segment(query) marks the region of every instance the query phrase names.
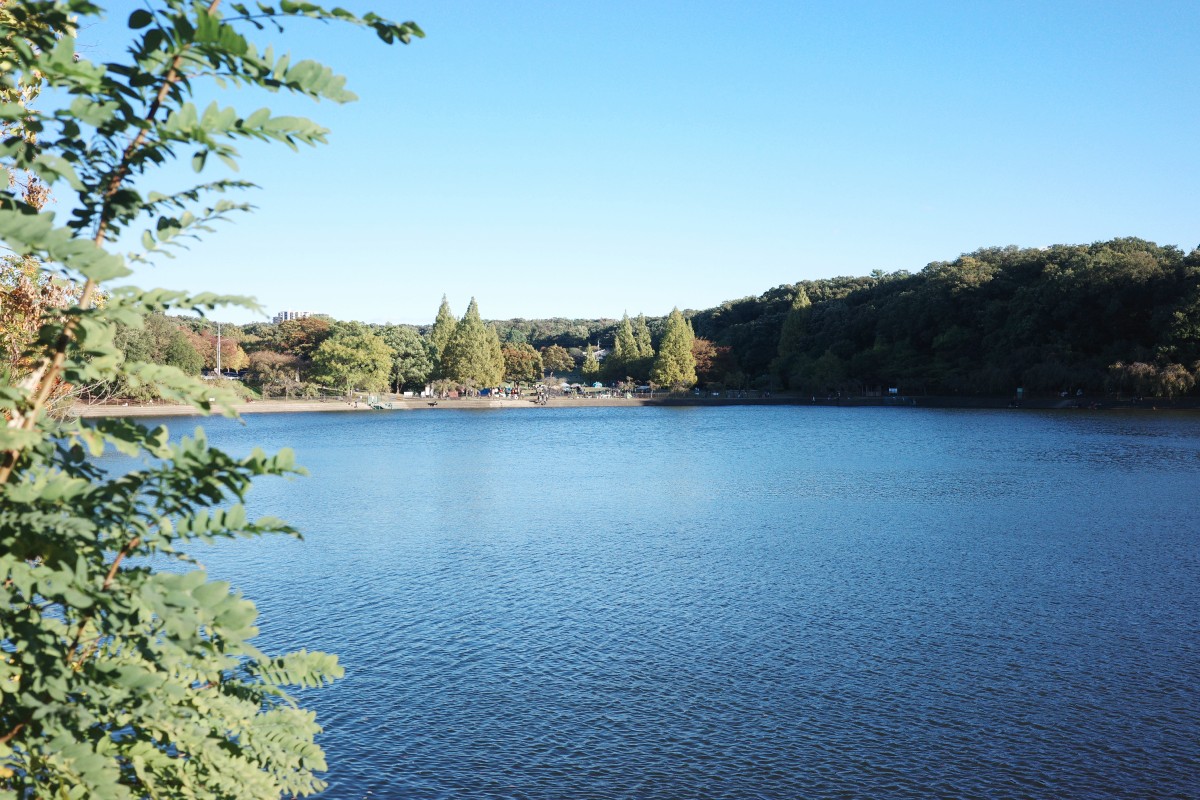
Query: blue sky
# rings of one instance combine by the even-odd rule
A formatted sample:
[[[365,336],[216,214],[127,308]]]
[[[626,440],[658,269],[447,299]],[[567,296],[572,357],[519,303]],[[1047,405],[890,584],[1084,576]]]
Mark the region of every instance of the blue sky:
[[[318,57],[346,76],[361,102],[339,107],[239,96],[238,107],[301,112],[332,128],[331,145],[311,150],[246,146],[242,177],[263,185],[251,198],[260,210],[136,277],[139,284],[255,295],[268,310],[300,309],[374,322],[430,322],[444,292],[458,314],[475,295],[485,318],[600,317],[706,307],[802,279],[922,267],[985,246],[1078,243],[1131,235],[1192,249],[1200,238],[1200,83],[1195,78],[1200,5],[1193,2],[879,2],[381,2],[343,4],[420,23],[428,38],[388,48],[363,31],[300,21],[279,42],[297,57]],[[118,56],[131,2],[109,2],[110,22],[84,31],[82,41],[98,61]],[[218,317],[250,322],[251,316],[232,310]]]

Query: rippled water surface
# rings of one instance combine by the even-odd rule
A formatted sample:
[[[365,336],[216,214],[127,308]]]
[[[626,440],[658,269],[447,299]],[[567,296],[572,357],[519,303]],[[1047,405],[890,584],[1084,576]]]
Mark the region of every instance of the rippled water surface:
[[[265,647],[326,649],[339,653],[348,676],[333,688],[305,696],[325,724],[331,798],[815,798],[1198,797],[1200,787],[1200,418],[1193,416],[760,407],[756,408],[527,409],[250,416],[246,424],[208,423],[210,437],[234,451],[292,445],[313,476],[256,486],[252,507],[296,522],[307,539],[236,543],[200,554],[213,573],[232,580],[259,603]]]

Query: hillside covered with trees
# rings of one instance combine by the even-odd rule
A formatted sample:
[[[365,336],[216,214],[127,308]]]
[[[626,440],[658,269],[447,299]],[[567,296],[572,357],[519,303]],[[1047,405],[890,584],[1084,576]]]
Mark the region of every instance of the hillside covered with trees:
[[[1200,249],[1189,253],[1132,237],[1086,245],[1060,245],[1042,249],[1009,247],[978,250],[948,262],[933,262],[915,275],[906,272],[800,282],[693,314],[691,320],[697,334],[729,349],[738,371],[727,377],[808,392],[898,387],[905,393],[1011,394],[1017,386],[1032,392],[1107,391],[1165,395],[1183,394],[1195,387],[1200,359]]]

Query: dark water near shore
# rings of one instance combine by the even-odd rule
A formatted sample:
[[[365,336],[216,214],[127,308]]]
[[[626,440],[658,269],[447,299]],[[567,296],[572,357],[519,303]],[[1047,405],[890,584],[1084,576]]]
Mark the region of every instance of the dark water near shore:
[[[303,528],[308,541],[243,542],[198,554],[216,576],[231,579],[259,603],[264,647],[326,649],[339,653],[348,675],[334,688],[305,697],[325,724],[331,798],[838,798],[1200,797],[1200,416],[812,408],[639,408],[250,416],[246,426],[209,422],[210,437],[232,450],[292,445],[312,478],[262,483],[253,493],[255,511],[280,515]]]

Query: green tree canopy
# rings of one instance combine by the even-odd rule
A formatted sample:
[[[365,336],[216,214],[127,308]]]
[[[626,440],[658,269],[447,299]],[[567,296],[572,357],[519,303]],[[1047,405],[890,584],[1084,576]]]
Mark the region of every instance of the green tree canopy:
[[[434,357],[431,344],[411,326],[386,326],[380,334],[391,351],[392,357],[391,379],[397,392],[403,389],[421,389],[431,380],[434,370]]]
[[[461,384],[482,387],[494,386],[502,381],[504,364],[496,329],[484,324],[480,316],[476,300],[472,298],[466,312],[455,328],[453,334],[446,346],[443,361],[443,370],[445,377]]]
[[[551,345],[541,350],[542,358],[544,369],[552,373],[563,372],[568,372],[574,369],[575,365],[575,360],[566,349],[558,345]]]
[[[204,359],[192,344],[187,335],[182,331],[176,329],[171,334],[161,359],[151,359],[159,363],[175,367],[188,375],[199,375],[204,368]]]
[[[120,326],[116,331],[114,340],[126,359],[136,362],[148,362],[173,366],[190,375],[199,375],[204,366],[204,358],[192,343],[189,337],[176,321],[162,314],[149,314],[143,320],[142,327]]]
[[[657,384],[670,387],[674,390],[689,388],[697,382],[694,357],[692,351],[694,335],[691,326],[676,307],[668,317],[665,331],[651,371],[651,379]]]
[[[202,358],[204,367],[211,369],[216,369],[218,365],[217,354],[219,346],[221,356],[220,365],[222,370],[242,370],[248,363],[248,357],[235,338],[223,336],[219,339],[215,331],[205,330],[199,333],[188,330],[184,332],[191,345]]]
[[[313,364],[317,379],[325,381],[349,394],[354,390],[377,391],[385,389],[388,385],[393,363],[393,354],[383,339],[362,325],[342,323],[343,327],[319,346],[313,356]]]
[[[205,359],[192,342],[193,333],[188,328],[181,328],[178,319],[161,314],[150,314],[143,319],[141,328],[134,325],[117,325],[114,334],[114,346],[121,351],[124,360],[131,363],[150,363],[170,366],[178,369],[185,374],[195,376],[201,373],[205,365]],[[151,385],[119,378],[102,385],[103,393],[145,401],[160,399],[159,394]]]
[[[506,381],[525,383],[535,383],[542,378],[543,368],[542,356],[529,344],[522,343],[515,346],[504,347],[502,351],[505,367],[504,377]]]
[[[323,317],[309,317],[283,321],[276,326],[272,337],[280,352],[308,360],[316,350],[332,333],[332,326],[330,321]]]
[[[249,355],[249,378],[262,388],[265,398],[270,391],[290,392],[295,391],[300,387],[299,372],[300,359],[295,356],[269,351],[257,351]]]

